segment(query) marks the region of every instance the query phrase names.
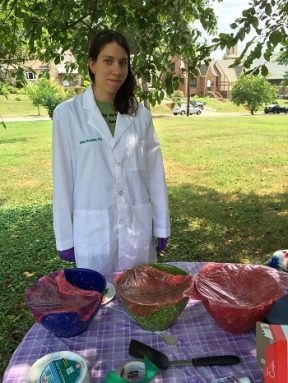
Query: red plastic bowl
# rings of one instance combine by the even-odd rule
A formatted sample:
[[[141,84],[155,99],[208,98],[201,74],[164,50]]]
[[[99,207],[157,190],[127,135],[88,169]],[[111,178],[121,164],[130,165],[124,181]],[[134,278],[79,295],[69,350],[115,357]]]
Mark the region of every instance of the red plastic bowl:
[[[284,290],[283,281],[280,276],[279,271],[265,266],[257,265],[232,264],[226,263],[209,263],[204,265],[194,279],[194,298],[201,300],[207,310],[219,325],[226,331],[237,334],[247,332],[253,329],[257,321],[264,319],[270,310],[275,300],[285,294]],[[286,280],[286,290],[288,284]]]

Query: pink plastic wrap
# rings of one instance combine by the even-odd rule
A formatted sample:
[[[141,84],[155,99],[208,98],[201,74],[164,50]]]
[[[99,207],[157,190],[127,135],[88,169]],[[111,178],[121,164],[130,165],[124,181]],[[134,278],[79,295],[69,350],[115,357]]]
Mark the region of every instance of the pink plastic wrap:
[[[184,298],[192,294],[193,278],[188,275],[173,275],[145,264],[130,269],[122,273],[118,278],[116,282],[116,292],[119,297],[124,300],[127,307],[133,314],[141,316],[147,316],[154,312],[155,312],[162,308],[177,304],[179,302]]]
[[[84,321],[90,318],[93,313],[102,300],[102,294],[96,291],[84,290],[74,286],[65,280],[64,270],[61,270],[42,277],[38,280],[29,288],[25,292],[25,301],[38,323],[45,315],[53,313],[68,312],[77,312],[80,319]]]
[[[242,333],[252,330],[256,322],[264,319],[270,310],[275,300],[288,292],[288,274],[279,271],[265,266],[223,263],[209,263],[204,265],[194,279],[193,297],[202,301],[207,310],[222,328],[228,332],[237,333]]]

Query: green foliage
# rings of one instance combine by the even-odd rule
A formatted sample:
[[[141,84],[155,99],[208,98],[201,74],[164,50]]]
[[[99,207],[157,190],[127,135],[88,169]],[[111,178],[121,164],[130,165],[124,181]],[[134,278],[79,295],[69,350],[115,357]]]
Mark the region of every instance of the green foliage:
[[[263,56],[266,61],[270,61],[274,52],[281,50],[281,63],[288,62],[287,36],[288,10],[288,5],[287,0],[251,0],[248,8],[242,12],[242,16],[237,18],[231,25],[234,33],[223,33],[213,40],[215,47],[231,47],[244,40],[247,35],[254,32],[254,37],[250,37],[243,51],[234,64],[235,66],[243,63],[244,67],[248,69],[250,68],[254,60]],[[267,73],[266,69],[262,69],[262,65],[248,72],[253,72],[260,73],[265,76]]]
[[[288,71],[286,72],[285,73],[283,77],[283,81],[282,79],[281,85],[286,86],[288,86]]]
[[[288,65],[288,41],[286,41],[283,46],[280,50],[280,53],[277,59],[277,62],[281,65]]]
[[[202,40],[199,28],[190,28],[196,20],[200,21],[205,31],[212,32],[216,24],[216,18],[210,0],[181,1],[168,0],[164,2],[154,0],[146,1],[136,1],[126,0],[114,2],[103,0],[93,1],[59,0],[37,1],[17,0],[4,0],[1,11],[5,32],[0,34],[1,47],[5,47],[4,51],[0,53],[0,59],[8,59],[10,51],[16,52],[17,46],[24,47],[31,57],[36,57],[45,62],[52,60],[57,64],[63,59],[65,51],[70,50],[76,59],[81,76],[87,73],[87,54],[89,43],[92,37],[100,28],[107,27],[121,31],[128,37],[132,50],[132,66],[137,78],[151,84],[152,92],[140,88],[138,94],[141,99],[148,98],[152,105],[164,99],[165,91],[170,94],[178,87],[178,79],[173,76],[167,76],[170,61],[171,57],[180,54],[190,62],[192,70],[200,63],[208,58],[211,50],[207,42]],[[163,90],[163,78],[166,78],[165,83]],[[15,40],[15,35],[22,37]]]
[[[171,97],[172,101],[172,105],[171,105],[173,109],[176,106],[180,106],[183,101],[183,94],[179,91],[175,91],[172,95]]]
[[[277,97],[276,88],[272,85],[263,77],[255,76],[253,74],[241,76],[239,80],[235,83],[232,89],[232,97],[231,99],[237,106],[242,105],[246,107],[251,113],[253,115],[255,111],[259,110],[259,107],[266,103],[270,102]]]
[[[54,109],[56,108],[56,106],[70,96],[71,94],[65,92],[62,86],[43,77],[32,84],[28,84],[25,88],[27,93],[31,99],[33,104],[38,108],[38,115],[39,113],[39,106],[42,105],[47,109],[49,117],[52,118]]]
[[[4,96],[7,100],[8,99],[8,95],[10,94],[11,87],[7,84],[3,82],[4,83],[0,83],[0,95]]]

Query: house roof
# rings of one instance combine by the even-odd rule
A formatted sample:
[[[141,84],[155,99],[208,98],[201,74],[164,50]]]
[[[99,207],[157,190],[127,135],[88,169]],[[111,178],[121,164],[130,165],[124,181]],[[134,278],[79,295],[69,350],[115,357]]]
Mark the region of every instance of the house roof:
[[[285,72],[288,72],[288,65],[281,65],[279,64],[275,61],[276,57],[270,62],[266,62],[264,58],[259,59],[253,61],[253,67],[257,67],[257,66],[265,64],[268,70],[267,80],[268,79],[273,80],[282,80],[284,77]]]
[[[209,65],[209,66],[205,64],[204,63],[200,65],[199,72],[200,72],[200,76],[207,76],[208,71],[209,67],[211,71],[214,76],[220,75],[219,74],[215,69],[214,64],[213,66],[213,62],[212,61]]]
[[[29,61],[25,61],[24,66],[25,69],[29,69],[31,68],[33,70],[46,70],[48,69],[48,65],[39,60],[27,60]]]
[[[199,69],[200,75],[201,76],[205,76],[207,75],[208,67],[206,64],[201,64]]]
[[[228,67],[233,64],[235,60],[233,59],[224,59],[222,60],[218,60],[214,61],[214,64],[216,69],[219,73],[221,75],[225,74],[225,76],[230,83],[233,83],[237,81],[243,69],[241,66],[240,66],[233,68]]]

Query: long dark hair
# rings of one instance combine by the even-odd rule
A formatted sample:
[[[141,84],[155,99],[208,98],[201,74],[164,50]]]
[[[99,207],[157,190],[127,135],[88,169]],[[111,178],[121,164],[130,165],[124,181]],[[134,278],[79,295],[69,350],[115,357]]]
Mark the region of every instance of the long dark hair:
[[[137,102],[135,96],[136,81],[131,69],[130,60],[130,50],[129,45],[125,37],[119,32],[108,29],[106,29],[97,33],[92,40],[90,46],[88,54],[88,58],[90,58],[94,61],[96,60],[100,52],[107,43],[115,42],[123,48],[126,52],[128,56],[128,72],[127,77],[125,81],[120,88],[117,93],[114,100],[114,106],[117,111],[122,114],[126,114],[135,115],[137,110]],[[88,66],[89,76],[94,84],[95,79],[94,75]]]

